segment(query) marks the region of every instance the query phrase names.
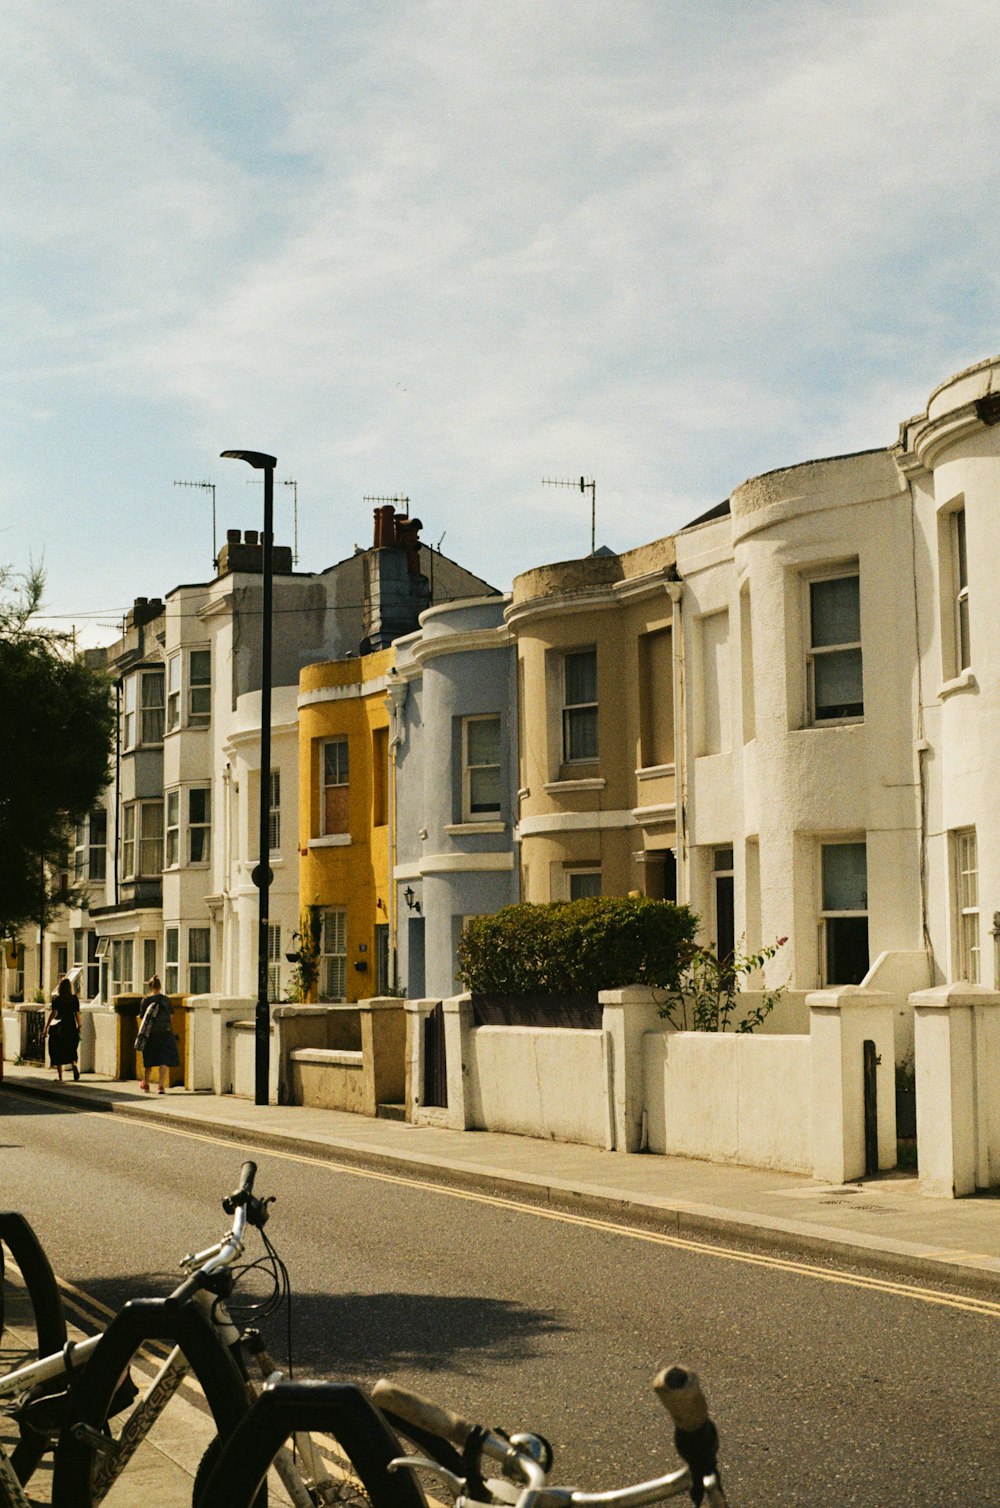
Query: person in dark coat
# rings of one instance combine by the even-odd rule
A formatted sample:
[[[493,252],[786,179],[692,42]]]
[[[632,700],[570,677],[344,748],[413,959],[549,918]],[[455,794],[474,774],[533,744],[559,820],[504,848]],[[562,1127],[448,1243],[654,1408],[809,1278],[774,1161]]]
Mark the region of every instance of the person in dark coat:
[[[178,1044],[172,1028],[172,1009],[168,998],[161,993],[161,981],[155,974],[148,982],[148,993],[143,999],[140,1006],[141,1015],[140,1032],[145,1037],[141,1048],[145,1075],[139,1082],[143,1092],[150,1092],[149,1070],[158,1067],[160,1080],[158,1093],[164,1094],[169,1084],[169,1069],[179,1065]]]
[[[62,1083],[64,1066],[71,1067],[74,1081],[80,1078],[77,1059],[80,1039],[80,1025],[79,1002],[68,978],[64,976],[60,981],[52,1001],[49,1015],[44,1031],[47,1038],[50,1065],[56,1069],[58,1080]]]

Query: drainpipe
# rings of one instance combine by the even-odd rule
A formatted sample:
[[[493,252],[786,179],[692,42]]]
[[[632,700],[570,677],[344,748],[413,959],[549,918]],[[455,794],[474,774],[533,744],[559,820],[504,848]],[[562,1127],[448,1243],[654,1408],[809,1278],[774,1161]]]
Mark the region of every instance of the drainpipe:
[[[665,585],[673,606],[672,615],[674,715],[674,742],[677,857],[677,900],[679,904],[688,902],[689,897],[686,830],[687,767],[686,752],[686,686],[682,606],[682,582],[669,580]]]
[[[397,751],[402,740],[403,724],[403,709],[408,689],[406,682],[399,679],[397,669],[392,666],[387,677],[386,695],[389,715],[389,791],[388,796],[389,838],[388,912],[389,940],[393,989],[398,988],[397,934],[398,927],[395,872],[397,853]]]
[[[115,907],[119,905],[120,897],[119,873],[121,796],[120,789],[121,755],[121,698],[122,680],[120,676],[115,682],[116,703],[115,710],[115,808],[114,812],[115,836],[113,851],[113,892]]]

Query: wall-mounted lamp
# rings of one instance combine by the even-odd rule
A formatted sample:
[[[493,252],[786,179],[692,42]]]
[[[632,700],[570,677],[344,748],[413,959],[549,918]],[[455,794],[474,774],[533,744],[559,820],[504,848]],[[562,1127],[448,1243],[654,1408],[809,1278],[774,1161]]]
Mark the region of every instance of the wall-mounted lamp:
[[[407,886],[403,893],[403,896],[409,910],[421,912],[421,902],[415,898],[415,894],[411,886]]]

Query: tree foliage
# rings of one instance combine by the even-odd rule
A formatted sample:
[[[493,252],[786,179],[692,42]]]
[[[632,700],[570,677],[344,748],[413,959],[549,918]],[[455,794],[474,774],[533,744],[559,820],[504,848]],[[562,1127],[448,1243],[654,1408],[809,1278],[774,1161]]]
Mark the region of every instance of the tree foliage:
[[[679,1031],[723,1032],[733,1030],[738,1034],[747,1034],[763,1023],[780,999],[784,986],[763,990],[751,1005],[740,999],[749,978],[760,971],[788,940],[783,937],[751,954],[742,952],[742,939],[735,949],[721,958],[709,948],[698,947],[691,952],[680,979],[668,998],[660,1007],[659,1014]]]
[[[50,898],[44,890],[47,874],[62,863],[71,824],[85,817],[108,781],[113,721],[110,687],[105,676],[73,656],[69,636],[40,627],[35,620],[41,600],[44,579],[37,569],[19,581],[0,568],[0,896],[0,933],[11,933],[28,920],[37,920]]]
[[[458,972],[467,989],[476,994],[566,994],[618,988],[633,984],[673,987],[689,953],[697,919],[686,907],[641,896],[589,898],[571,902],[511,905],[492,915],[469,918],[458,949]]]

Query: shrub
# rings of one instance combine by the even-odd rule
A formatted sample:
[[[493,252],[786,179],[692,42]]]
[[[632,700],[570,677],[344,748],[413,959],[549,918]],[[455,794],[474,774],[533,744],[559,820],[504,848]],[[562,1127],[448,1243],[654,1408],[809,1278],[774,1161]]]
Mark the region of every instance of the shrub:
[[[463,984],[473,994],[572,994],[642,984],[667,988],[674,986],[689,954],[698,919],[685,907],[640,896],[590,898],[572,902],[511,905],[492,915],[470,918],[463,933],[458,950],[458,973]]]
[[[667,1000],[660,1006],[659,1014],[678,1030],[716,1032],[734,1030],[739,1034],[750,1033],[765,1020],[779,1000],[784,986],[764,991],[761,1000],[742,1015],[738,1015],[737,1002],[747,979],[765,965],[788,940],[784,937],[750,955],[742,953],[742,942],[729,954],[720,959],[711,949],[699,947],[689,952],[682,975]]]

